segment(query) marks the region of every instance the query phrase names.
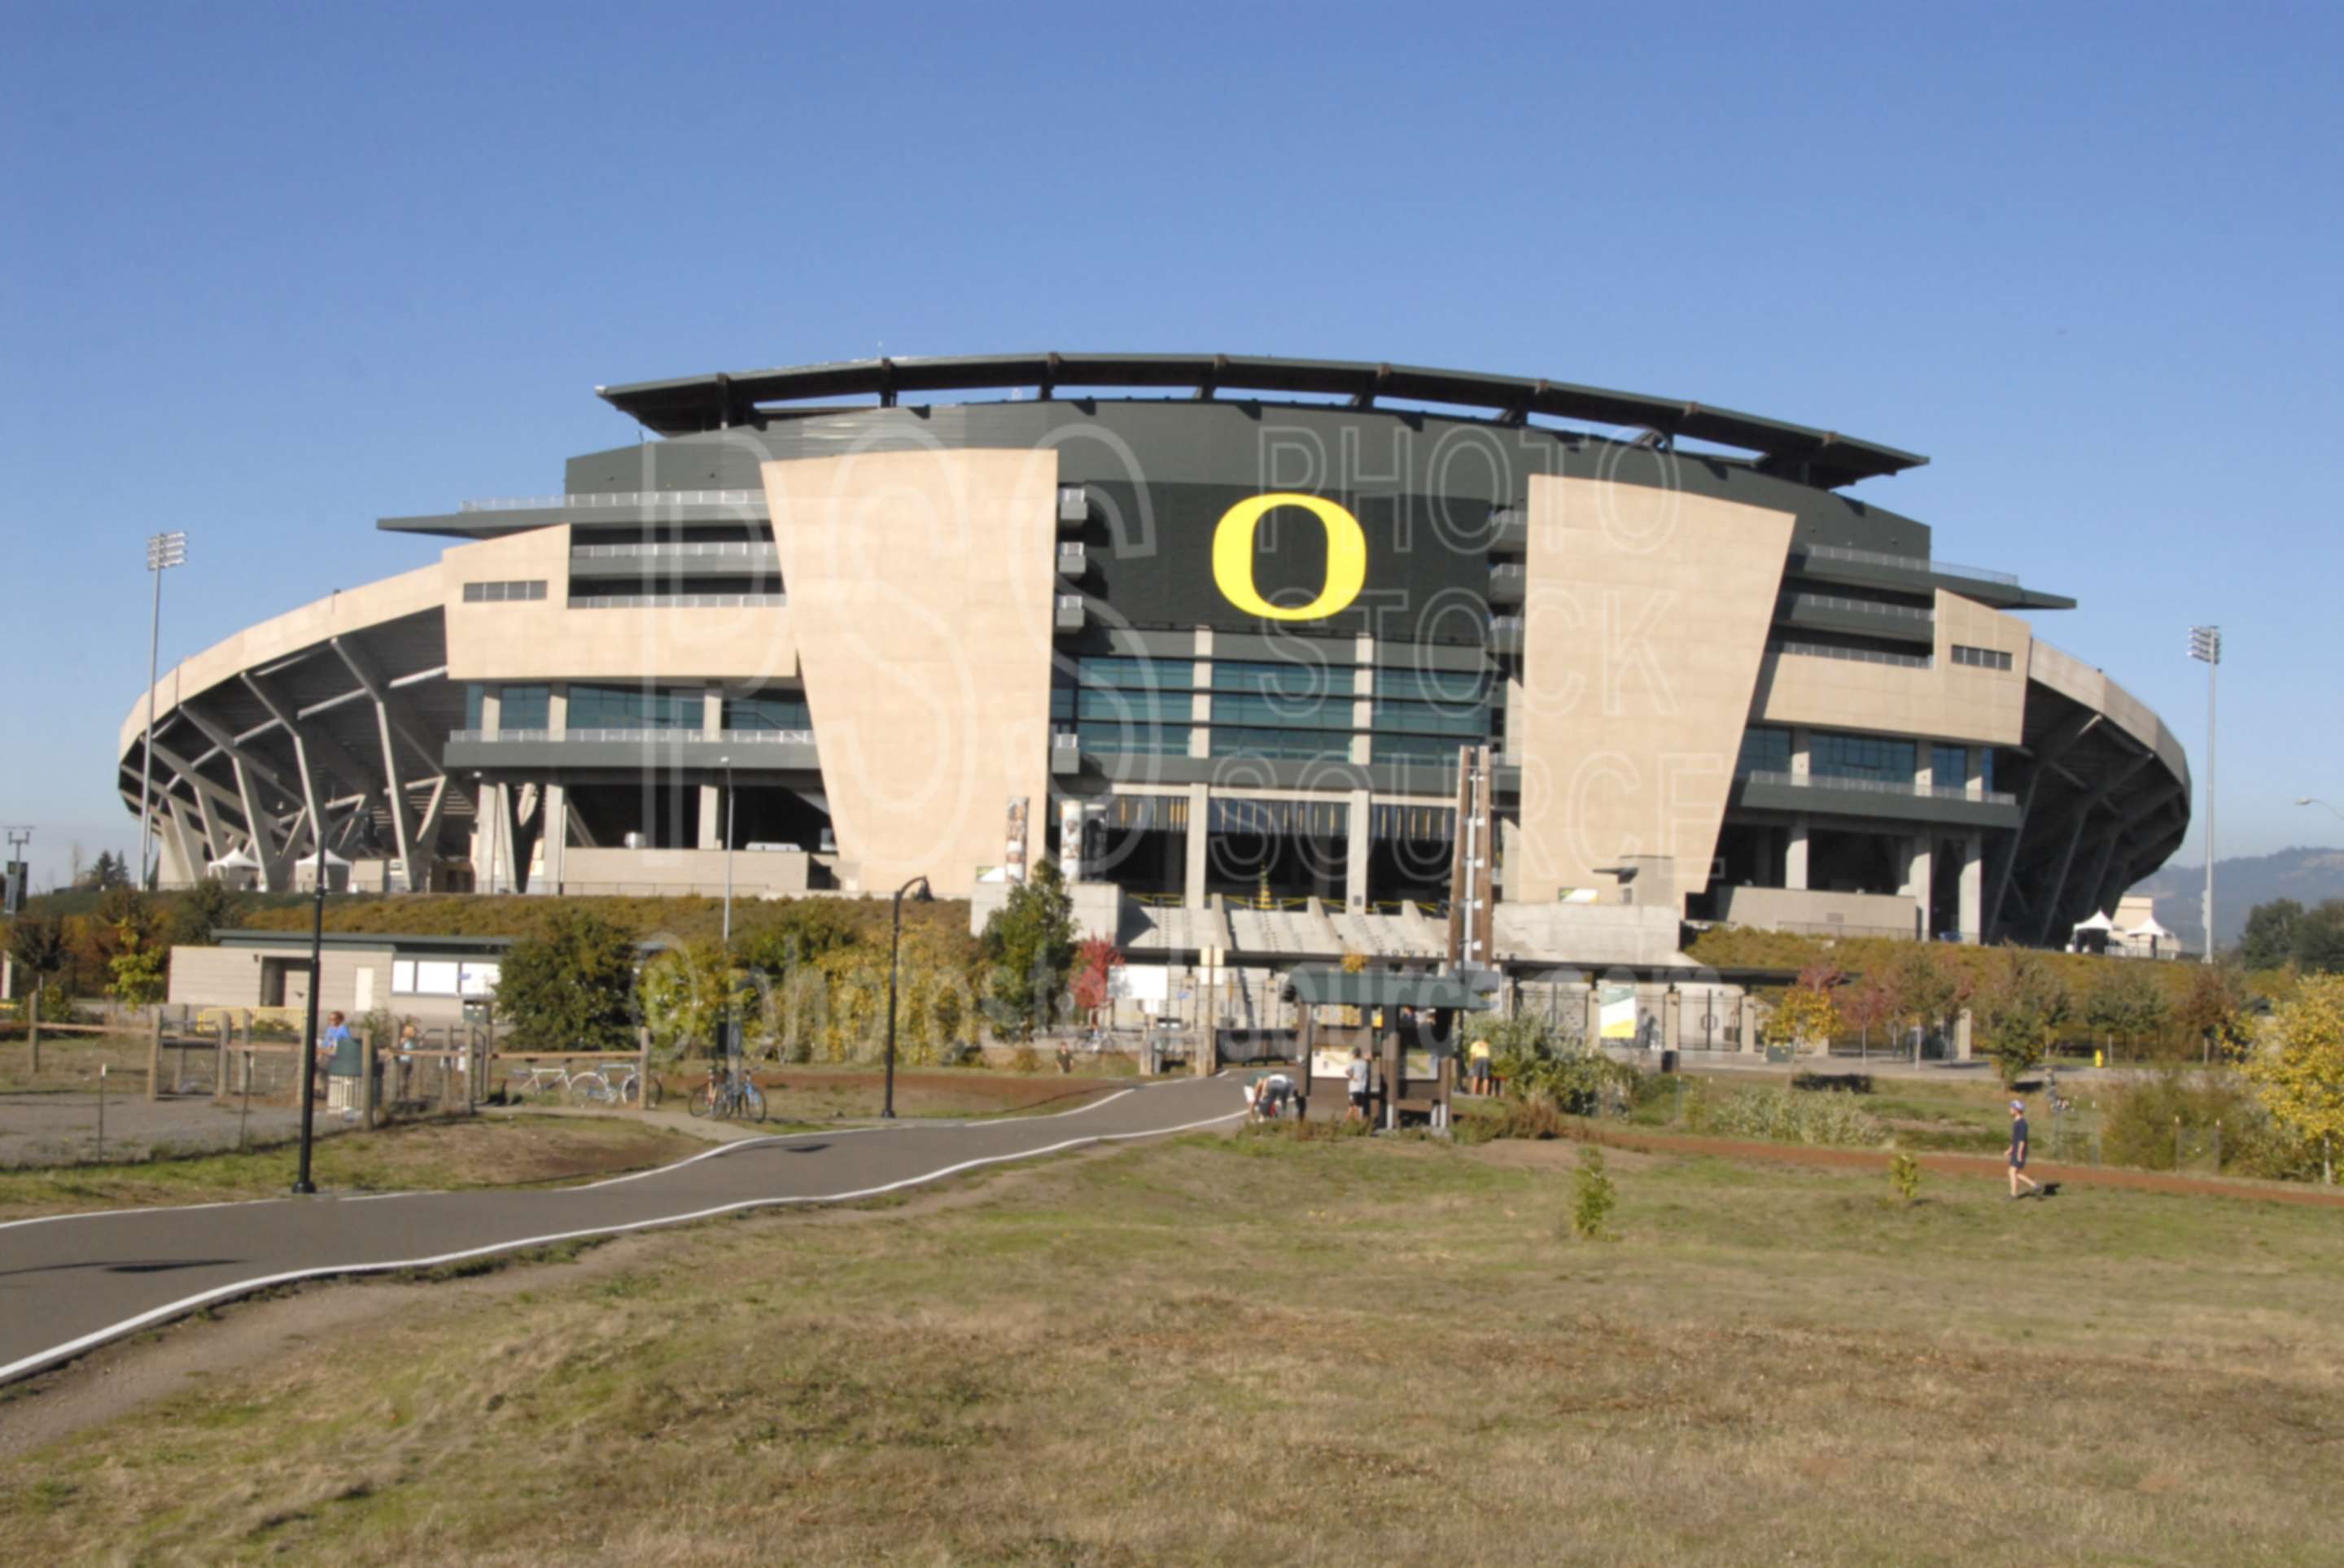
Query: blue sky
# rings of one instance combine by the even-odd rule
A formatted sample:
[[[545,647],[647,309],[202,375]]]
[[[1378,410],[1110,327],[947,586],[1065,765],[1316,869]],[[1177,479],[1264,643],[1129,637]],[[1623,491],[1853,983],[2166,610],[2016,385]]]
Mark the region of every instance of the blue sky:
[[[145,676],[146,533],[187,528],[192,561],[167,585],[165,665],[261,618],[432,558],[429,543],[376,535],[374,518],[559,488],[563,457],[635,438],[593,384],[862,356],[1040,348],[1256,351],[1469,367],[1681,396],[1840,429],[1931,455],[1929,467],[1854,492],[1936,526],[1939,551],[2081,599],[2039,628],[2150,702],[2202,758],[2205,679],[2183,651],[2192,621],[2225,625],[2221,850],[2246,854],[2344,837],[2293,798],[2344,795],[2337,650],[2344,111],[2335,89],[2344,24],[2334,8],[1942,6],[1910,23],[1881,8],[1112,7],[69,6],[18,3],[0,61],[0,437],[14,678],[0,701],[0,821],[36,825],[35,866],[136,842],[110,792],[113,739]]]

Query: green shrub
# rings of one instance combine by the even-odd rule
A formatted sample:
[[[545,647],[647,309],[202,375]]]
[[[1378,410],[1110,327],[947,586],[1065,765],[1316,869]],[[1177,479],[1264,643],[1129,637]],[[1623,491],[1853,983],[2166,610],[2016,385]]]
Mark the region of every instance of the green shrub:
[[[1713,1135],[1826,1146],[1875,1146],[1886,1141],[1886,1130],[1878,1121],[1854,1106],[1846,1096],[1799,1093],[1773,1087],[1741,1092],[1716,1092],[1696,1082],[1687,1095],[1685,1122],[1692,1131]]]
[[[1038,1073],[1044,1065],[1040,1054],[1030,1043],[1024,1043],[1017,1046],[1012,1055],[1010,1063],[1012,1070],[1024,1074]]]
[[[2316,1177],[2319,1170],[2316,1151],[2273,1123],[2250,1088],[2228,1070],[2196,1070],[2170,1065],[2153,1076],[2140,1077],[2117,1088],[2105,1103],[2102,1129],[2102,1158],[2108,1162],[2167,1171],[2175,1169],[2177,1121],[2186,1162],[2206,1157],[2219,1124],[2223,1171],[2276,1181]]]
[[[1615,1184],[1606,1171],[1601,1149],[1590,1145],[1581,1149],[1573,1180],[1573,1205],[1571,1219],[1571,1232],[1580,1241],[1609,1240],[1608,1221],[1618,1199]]]
[[[1890,1168],[1891,1183],[1901,1203],[1910,1206],[1918,1201],[1921,1180],[1921,1170],[1916,1160],[1910,1152],[1900,1151],[1894,1156]]]

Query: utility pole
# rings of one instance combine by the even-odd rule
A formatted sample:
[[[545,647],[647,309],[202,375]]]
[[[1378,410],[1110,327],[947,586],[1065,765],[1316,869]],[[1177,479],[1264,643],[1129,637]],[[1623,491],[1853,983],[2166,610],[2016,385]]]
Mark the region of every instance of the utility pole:
[[[153,881],[149,870],[149,843],[151,829],[151,774],[156,714],[155,689],[158,661],[160,598],[163,571],[185,564],[186,534],[177,530],[152,535],[146,544],[146,562],[153,582],[148,689],[141,776],[139,864],[136,884],[143,890],[152,890]]]
[[[2204,962],[2210,964],[2216,960],[2217,940],[2214,916],[2217,809],[2217,678],[2221,657],[2221,631],[2218,626],[2200,626],[2191,628],[2189,656],[2208,665],[2208,693],[2206,801],[2207,835],[2202,914],[2205,934]]]

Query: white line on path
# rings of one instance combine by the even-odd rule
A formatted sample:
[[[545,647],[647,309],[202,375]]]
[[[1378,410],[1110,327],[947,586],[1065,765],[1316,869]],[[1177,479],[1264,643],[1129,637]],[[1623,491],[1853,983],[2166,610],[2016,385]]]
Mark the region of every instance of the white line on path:
[[[1089,1144],[1167,1136],[1242,1119],[1240,1111],[1168,1128],[1076,1138],[1037,1149],[969,1160],[871,1188],[835,1194],[754,1198],[672,1216],[513,1240],[424,1258],[333,1265],[286,1271],[236,1282],[177,1300],[0,1367],[0,1384],[63,1362],[119,1337],[220,1302],[286,1283],[317,1278],[436,1267],[500,1252],[690,1222],[756,1208],[845,1202],[877,1196],[981,1167],[1034,1158]],[[233,1203],[189,1207],[230,1207]]]

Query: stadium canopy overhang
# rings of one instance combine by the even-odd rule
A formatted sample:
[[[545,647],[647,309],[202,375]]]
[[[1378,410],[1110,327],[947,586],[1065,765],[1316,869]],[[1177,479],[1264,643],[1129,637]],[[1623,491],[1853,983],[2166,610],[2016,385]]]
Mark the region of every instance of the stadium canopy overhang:
[[[1681,437],[1750,452],[1759,469],[1827,488],[1923,466],[1927,457],[1825,430],[1684,400],[1547,380],[1383,363],[1223,355],[1038,354],[885,358],[724,373],[596,387],[598,395],[654,432],[672,437],[838,411],[835,399],[870,397],[889,407],[907,395],[1033,387],[1044,399],[1065,396],[1066,389],[1186,390],[1199,399],[1249,393],[1336,398],[1365,410],[1385,403],[1445,406],[1475,417],[1519,426],[1536,416],[1644,431],[1652,444],[1666,447]]]

